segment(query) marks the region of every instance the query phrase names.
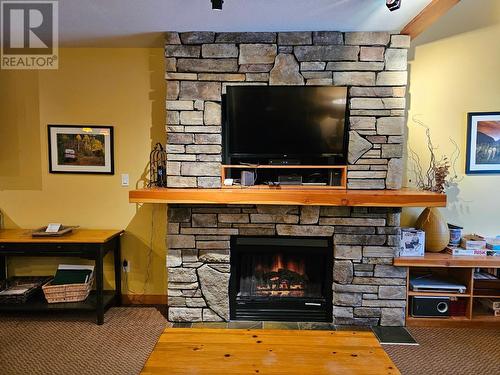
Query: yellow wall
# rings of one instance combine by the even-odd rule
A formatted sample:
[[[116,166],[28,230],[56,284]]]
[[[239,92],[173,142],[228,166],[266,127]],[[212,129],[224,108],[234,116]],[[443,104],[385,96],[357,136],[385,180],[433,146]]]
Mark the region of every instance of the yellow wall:
[[[126,233],[122,240],[123,257],[130,261],[130,271],[123,289],[124,293],[164,294],[166,289],[165,248],[165,205],[145,205],[141,207],[128,203],[128,190],[143,186],[151,145],[157,142],[165,143],[164,112],[164,54],[161,48],[77,48],[60,50],[60,68],[56,71],[22,72],[0,71],[0,210],[4,213],[5,228],[34,228],[53,221],[89,228],[125,229]],[[115,175],[48,174],[47,124],[101,124],[115,126]],[[51,274],[61,259],[33,259],[11,258],[8,271],[12,274]],[[152,228],[154,233],[148,284],[144,290]],[[130,174],[130,188],[120,187],[120,176],[123,172]],[[111,259],[106,262],[106,285],[112,285]]]
[[[415,114],[430,127],[435,146],[439,146],[438,153],[452,154],[454,148],[449,140],[449,136],[460,145],[461,155],[457,163],[457,170],[462,180],[455,186],[448,189],[448,207],[442,211],[449,222],[464,225],[465,233],[479,233],[487,235],[500,235],[500,227],[498,219],[500,208],[499,191],[500,175],[464,175],[467,126],[467,112],[500,111],[500,3],[496,0],[483,0],[480,7],[473,1],[459,3],[455,8],[422,36],[423,42],[419,42],[420,37],[415,40],[414,57],[410,63],[410,108],[408,124],[409,136],[409,144],[421,157],[427,154],[424,130],[411,120]],[[404,225],[412,225],[420,210],[409,209],[404,211],[402,221]],[[487,22],[482,25],[477,25],[479,13],[489,15],[480,19]],[[445,33],[443,38],[437,37],[440,32]],[[458,29],[455,35],[450,35],[452,30]],[[408,178],[414,177],[408,171]]]

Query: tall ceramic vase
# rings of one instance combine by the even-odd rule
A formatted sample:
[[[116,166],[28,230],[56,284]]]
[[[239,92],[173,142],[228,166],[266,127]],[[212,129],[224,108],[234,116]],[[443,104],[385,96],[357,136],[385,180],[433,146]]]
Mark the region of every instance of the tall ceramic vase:
[[[450,236],[448,226],[444,218],[437,207],[428,207],[421,213],[416,222],[415,226],[425,232],[425,249],[429,252],[439,252],[445,249],[445,248],[449,242]]]

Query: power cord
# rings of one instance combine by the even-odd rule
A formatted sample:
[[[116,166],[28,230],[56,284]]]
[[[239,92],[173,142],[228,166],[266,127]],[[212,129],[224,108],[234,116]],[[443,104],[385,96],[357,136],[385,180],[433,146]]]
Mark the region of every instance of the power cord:
[[[144,301],[144,298],[146,294],[146,289],[150,279],[151,271],[151,266],[153,255],[154,226],[154,219],[155,215],[156,205],[153,205],[152,213],[151,218],[151,229],[148,253],[147,256],[146,275],[143,287],[142,293],[135,291],[130,288],[128,277],[128,272],[125,272],[124,283],[126,290],[133,295],[133,299],[141,303],[141,305]],[[125,261],[123,261],[122,264],[123,265]]]

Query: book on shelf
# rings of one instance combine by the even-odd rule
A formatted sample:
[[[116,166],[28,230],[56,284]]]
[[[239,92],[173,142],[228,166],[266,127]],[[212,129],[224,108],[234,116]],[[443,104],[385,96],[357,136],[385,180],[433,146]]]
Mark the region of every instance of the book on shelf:
[[[460,246],[464,249],[469,250],[475,250],[484,249],[486,246],[486,241],[484,237],[474,234],[472,235],[466,235],[462,237]]]
[[[446,253],[455,256],[500,256],[500,251],[491,250],[483,248],[481,249],[465,249],[461,247],[447,247],[445,250]]]
[[[78,284],[82,284],[87,283],[93,271],[87,270],[58,270],[56,273],[51,285],[55,285]]]
[[[83,284],[86,283],[91,279],[93,274],[94,266],[68,265],[59,265],[53,280],[52,279],[51,285]]]

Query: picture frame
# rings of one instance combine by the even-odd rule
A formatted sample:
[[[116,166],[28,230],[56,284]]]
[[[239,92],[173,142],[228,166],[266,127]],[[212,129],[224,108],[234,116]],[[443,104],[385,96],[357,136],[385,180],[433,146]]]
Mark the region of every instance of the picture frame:
[[[114,174],[114,139],[112,126],[96,125],[58,125],[48,124],[48,141],[49,173],[101,174]]]
[[[500,174],[500,112],[468,112],[467,131],[466,160],[466,174]]]

